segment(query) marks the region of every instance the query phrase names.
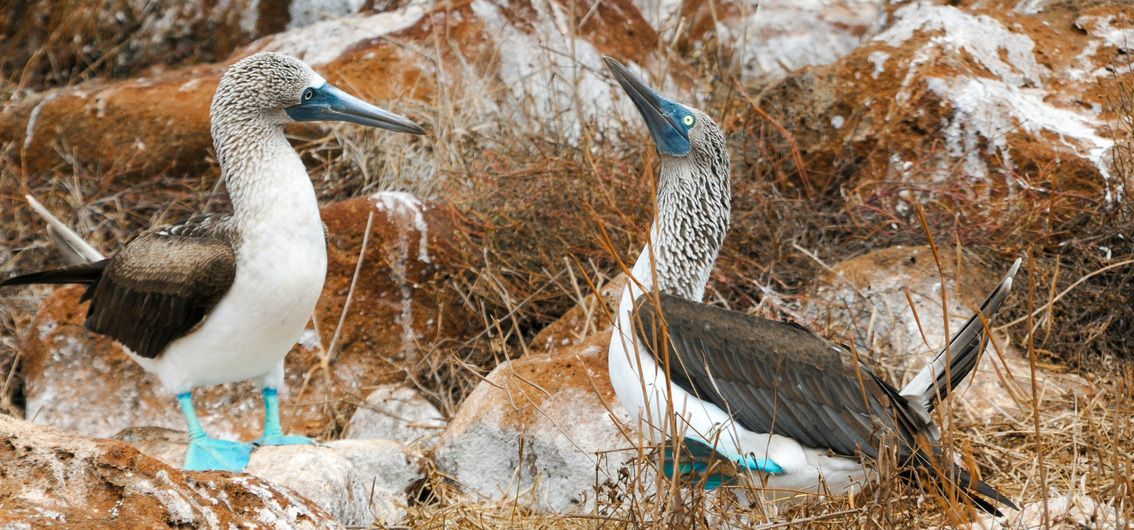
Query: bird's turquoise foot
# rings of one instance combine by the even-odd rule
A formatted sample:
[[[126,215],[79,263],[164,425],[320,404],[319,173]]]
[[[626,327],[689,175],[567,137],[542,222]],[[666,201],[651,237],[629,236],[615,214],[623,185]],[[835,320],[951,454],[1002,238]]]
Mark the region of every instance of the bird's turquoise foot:
[[[185,392],[177,395],[178,400],[187,422],[190,439],[185,461],[185,469],[191,471],[221,470],[235,472],[242,472],[248,463],[253,448],[252,444],[210,438],[203,429],[197,417],[190,392]]]
[[[307,437],[294,435],[285,435],[281,433],[265,434],[252,443],[257,446],[272,446],[295,445],[314,445],[314,441]]]
[[[738,468],[750,471],[758,471],[770,474],[783,474],[783,469],[768,458],[757,458],[751,454],[746,457],[728,453],[717,447],[713,447],[700,439],[686,437],[683,442],[680,463],[675,462],[675,453],[672,446],[665,449],[663,464],[663,471],[667,477],[672,478],[676,475],[687,476],[701,480],[706,490],[713,490],[720,486],[735,482],[735,469],[721,466],[715,461],[725,459],[734,462]]]
[[[185,469],[191,471],[198,471],[217,470],[235,472],[242,472],[248,464],[253,447],[253,444],[203,437],[192,437],[190,441],[185,462]]]
[[[314,445],[314,441],[304,436],[284,435],[281,428],[279,416],[279,405],[278,390],[266,386],[262,391],[265,405],[265,415],[264,434],[253,443],[257,446],[307,445]]]

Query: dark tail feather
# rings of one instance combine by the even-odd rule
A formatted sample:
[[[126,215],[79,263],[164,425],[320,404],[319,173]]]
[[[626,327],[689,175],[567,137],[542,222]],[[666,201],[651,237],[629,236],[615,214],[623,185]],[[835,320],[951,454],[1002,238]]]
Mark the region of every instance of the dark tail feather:
[[[0,287],[9,286],[39,284],[83,284],[90,285],[96,283],[101,276],[109,261],[108,258],[97,262],[88,263],[66,268],[38,272],[12,277],[0,282]]]
[[[918,450],[913,458],[912,466],[906,468],[899,476],[916,484],[920,483],[924,486],[929,486],[934,489],[943,497],[950,498],[949,490],[951,489],[982,511],[997,517],[1002,517],[1003,513],[998,509],[997,504],[1009,507],[1014,510],[1019,510],[1018,506],[1009,498],[982,480],[974,480],[971,474],[964,467],[946,459],[940,448],[934,448],[932,458],[924,450]],[[932,486],[921,481],[918,468],[928,474]]]
[[[1004,516],[1000,511],[989,499],[1014,510],[1019,510],[1018,506],[1010,499],[982,480],[974,480],[968,471],[956,464],[952,464],[951,477],[941,477],[942,480],[951,480],[978,509],[997,517]]]
[[[989,295],[981,306],[979,314],[974,314],[954,336],[949,345],[944,349],[904,387],[900,393],[912,401],[922,405],[927,412],[931,412],[939,401],[945,399],[964,379],[976,366],[981,353],[987,343],[984,324],[981,319],[982,314],[990,323],[1011,290],[1014,277],[1022,261],[1018,258],[1006,276]]]

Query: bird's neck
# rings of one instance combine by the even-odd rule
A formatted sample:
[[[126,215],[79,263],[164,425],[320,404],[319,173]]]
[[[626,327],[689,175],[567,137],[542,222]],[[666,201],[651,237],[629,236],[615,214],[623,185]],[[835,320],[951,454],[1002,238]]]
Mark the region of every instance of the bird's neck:
[[[633,275],[647,290],[656,290],[694,301],[700,302],[717,256],[729,226],[731,194],[727,163],[714,165],[694,155],[687,159],[664,159],[660,171],[656,215],[651,227],[648,244],[643,250],[634,266]]]
[[[259,119],[226,120],[222,118],[214,121],[212,129],[215,149],[223,178],[232,201],[234,221],[246,239],[259,231],[273,231],[292,229],[305,229],[322,231],[317,202],[313,187],[301,160],[285,137],[282,125]]]

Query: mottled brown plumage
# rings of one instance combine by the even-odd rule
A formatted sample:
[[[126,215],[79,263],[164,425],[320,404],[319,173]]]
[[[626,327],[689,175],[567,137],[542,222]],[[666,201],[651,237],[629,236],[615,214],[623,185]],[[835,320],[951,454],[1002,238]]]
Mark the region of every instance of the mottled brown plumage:
[[[130,241],[110,259],[63,269],[19,276],[0,282],[0,286],[36,283],[79,283],[89,285],[81,300],[90,302],[85,326],[90,330],[113,338],[143,358],[157,358],[169,343],[193,331],[230,288],[235,278],[236,260],[234,249],[234,230],[229,216],[198,216],[181,223],[150,229]]]
[[[187,334],[199,325],[232,285],[236,271],[235,252],[224,223],[195,223],[191,221],[182,224],[145,232],[130,242],[112,257],[97,283],[92,284],[84,297],[91,300],[86,325],[90,330],[110,336],[141,357],[156,358],[169,343]]]

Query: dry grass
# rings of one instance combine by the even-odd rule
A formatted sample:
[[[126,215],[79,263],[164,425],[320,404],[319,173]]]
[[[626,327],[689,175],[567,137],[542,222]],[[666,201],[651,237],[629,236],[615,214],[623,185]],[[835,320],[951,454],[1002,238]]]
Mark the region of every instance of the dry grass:
[[[243,0],[216,5],[170,1],[106,0],[11,0],[0,11],[0,31],[5,37],[0,43],[0,77],[29,90],[77,83],[98,77],[126,77],[153,65],[166,66],[220,60],[253,37],[253,33],[242,28],[240,17],[250,3]]]

